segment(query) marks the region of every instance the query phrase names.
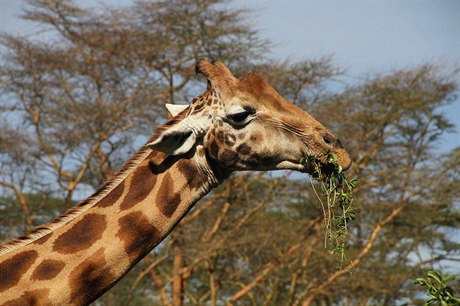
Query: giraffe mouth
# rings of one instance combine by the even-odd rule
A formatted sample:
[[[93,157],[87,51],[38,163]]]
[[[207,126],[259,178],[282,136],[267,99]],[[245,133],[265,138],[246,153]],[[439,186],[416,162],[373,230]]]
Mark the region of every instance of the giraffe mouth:
[[[325,163],[321,161],[317,161],[316,165],[312,162],[308,162],[302,165],[305,167],[303,172],[307,173],[317,180],[322,181],[327,179],[334,175],[339,173],[344,172],[352,165],[350,164],[346,164],[345,168],[344,168],[336,163]]]
[[[318,178],[317,171],[316,173],[315,168],[313,164],[309,163],[304,164],[299,162],[289,161],[284,161],[276,165],[276,169],[285,170],[291,170],[298,171],[303,173],[307,173],[315,178],[315,179]],[[325,173],[329,171],[325,168],[323,172],[323,166],[320,172]]]
[[[318,173],[317,169],[313,163],[304,163],[289,161],[283,161],[276,166],[277,169],[292,170],[298,171],[304,173],[311,175],[315,179],[322,179],[330,175],[336,171],[333,165],[325,163],[320,163],[320,173]]]

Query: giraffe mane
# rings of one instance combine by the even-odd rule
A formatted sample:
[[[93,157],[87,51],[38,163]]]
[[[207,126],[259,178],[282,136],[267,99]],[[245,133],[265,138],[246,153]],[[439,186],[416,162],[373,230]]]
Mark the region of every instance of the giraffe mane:
[[[104,183],[96,192],[75,206],[69,209],[64,213],[56,218],[52,221],[46,224],[39,226],[25,235],[10,240],[0,244],[0,255],[5,254],[19,247],[26,245],[39,239],[71,221],[97,203],[119,185],[138,164],[142,161],[153,151],[145,145],[129,159],[124,164],[120,170],[111,178]],[[164,124],[155,128],[156,134],[147,143],[152,141],[163,131],[182,120],[185,116],[188,110],[188,108]]]
[[[97,203],[121,183],[134,168],[153,151],[145,145],[129,159],[124,164],[120,170],[111,178],[104,183],[96,192],[75,206],[69,209],[64,213],[56,218],[52,221],[46,224],[39,226],[28,233],[22,236],[10,240],[0,244],[0,255],[5,254],[19,247],[26,245],[39,239],[71,221]],[[176,124],[184,118],[190,108],[187,108],[173,118],[167,121],[166,123],[155,128],[155,134],[147,143],[151,142],[159,136],[163,131]]]
[[[64,213],[56,218],[52,221],[46,224],[39,226],[21,237],[15,238],[0,244],[0,255],[5,254],[17,248],[31,243],[43,237],[71,221],[84,212],[93,206],[106,196],[124,180],[132,170],[153,151],[145,146],[133,155],[130,159],[126,161],[122,167],[113,177],[108,180],[95,192],[90,196],[75,206],[69,209]]]

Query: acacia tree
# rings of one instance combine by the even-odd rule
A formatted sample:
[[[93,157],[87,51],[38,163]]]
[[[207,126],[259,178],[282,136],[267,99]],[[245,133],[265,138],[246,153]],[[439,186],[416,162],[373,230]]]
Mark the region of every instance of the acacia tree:
[[[141,304],[182,305],[258,305],[391,304],[404,298],[414,298],[417,289],[411,286],[420,271],[446,259],[459,260],[458,245],[447,230],[459,232],[459,151],[439,153],[439,138],[453,127],[439,110],[454,98],[457,86],[448,75],[428,66],[371,78],[338,94],[327,92],[327,83],[340,72],[328,58],[291,63],[264,60],[268,44],[246,23],[247,11],[236,9],[228,10],[222,0],[138,2],[125,8],[84,8],[70,1],[30,1],[23,15],[47,31],[46,38],[17,37],[5,34],[1,38],[2,49],[0,113],[0,182],[2,193],[1,236],[10,237],[50,219],[103,182],[150,132],[152,127],[165,118],[164,103],[186,103],[199,90],[193,69],[196,58],[223,59],[237,75],[252,69],[262,72],[285,97],[312,113],[340,136],[353,156],[354,165],[349,174],[360,179],[355,195],[358,217],[350,229],[347,267],[336,271],[337,262],[324,246],[323,215],[306,177],[288,172],[274,175],[244,173],[236,175],[202,201],[181,223],[164,243],[149,255],[116,286],[96,303],[111,305]]]
[[[3,63],[0,70],[2,99],[1,108],[2,135],[1,140],[2,153],[1,186],[12,190],[21,205],[27,230],[34,223],[24,192],[59,193],[58,197],[63,198],[65,208],[71,205],[78,187],[84,184],[94,187],[100,185],[132,150],[132,145],[141,135],[150,135],[151,128],[165,117],[164,102],[174,102],[177,96],[191,96],[194,60],[201,57],[221,58],[231,64],[237,64],[237,59],[249,57],[264,50],[266,43],[258,38],[241,20],[244,12],[239,10],[227,11],[217,6],[221,1],[141,2],[128,9],[103,9],[82,8],[69,1],[30,1],[22,17],[35,22],[47,31],[47,39],[35,39],[2,34]],[[230,48],[235,40],[239,40],[238,49]]]

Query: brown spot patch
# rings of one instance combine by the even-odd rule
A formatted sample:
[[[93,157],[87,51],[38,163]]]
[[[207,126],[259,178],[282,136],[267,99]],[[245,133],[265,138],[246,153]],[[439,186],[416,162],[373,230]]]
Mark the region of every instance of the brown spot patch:
[[[246,164],[247,162],[250,166],[255,167],[263,165],[265,165],[262,161],[264,160],[257,154],[252,154],[247,157]]]
[[[86,215],[80,220],[75,223],[69,230],[58,237],[54,243],[53,250],[64,254],[74,253],[88,248],[101,238],[103,232],[106,228],[106,216],[92,213]]]
[[[232,134],[226,134],[225,141],[225,143],[226,145],[231,147],[235,144],[236,140],[236,136]]]
[[[198,102],[195,106],[194,104],[194,108],[192,114],[195,114],[199,112],[204,109],[205,104],[204,103],[200,101],[201,102]]]
[[[153,173],[149,166],[142,166],[134,172],[133,177],[131,181],[131,186],[120,207],[121,210],[125,210],[130,208],[144,200],[152,191],[154,186],[156,183],[157,175]]]
[[[46,280],[50,279],[54,277],[64,268],[65,264],[63,261],[57,260],[45,259],[37,266],[32,275],[32,280]]]
[[[225,135],[223,131],[219,131],[217,134],[217,139],[222,143],[224,143],[225,139]]]
[[[38,244],[41,245],[45,243],[47,241],[52,237],[52,233],[51,232],[49,233],[35,241],[34,240],[34,244]]]
[[[217,144],[215,140],[213,140],[210,145],[210,150],[211,156],[216,157],[217,157],[219,149]]]
[[[92,302],[110,287],[115,279],[115,276],[110,271],[110,267],[107,267],[104,252],[104,248],[101,248],[87,258],[70,273],[69,282],[69,287],[71,291],[71,303],[77,305],[86,305]]]
[[[156,198],[156,204],[162,213],[168,217],[171,217],[176,210],[181,200],[180,194],[174,191],[174,183],[172,178],[169,173],[165,173],[165,174],[162,180],[161,185]]]
[[[46,305],[51,304],[48,297],[49,295],[49,289],[39,289],[37,290],[33,290],[24,292],[20,297],[13,300],[8,301],[3,305],[14,306],[22,306],[26,305],[30,306],[35,305]]]
[[[221,158],[222,162],[224,162],[226,166],[230,166],[233,165],[236,155],[237,155],[236,152],[235,152],[231,150],[225,149],[220,156],[220,160]]]
[[[238,154],[239,153],[242,155],[249,155],[251,153],[251,149],[247,144],[244,143],[240,145],[237,147]]]
[[[197,168],[192,165],[192,161],[191,161],[187,159],[180,159],[176,164],[179,172],[181,172],[185,177],[188,185],[191,189],[195,189],[201,187],[203,183],[203,181],[200,177],[200,175],[198,175]],[[204,155],[203,151],[202,153],[198,153]]]
[[[111,191],[102,199],[97,203],[98,208],[99,207],[107,207],[111,206],[122,196],[124,189],[124,182],[122,182]]]
[[[137,211],[126,215],[119,220],[119,228],[117,235],[124,243],[124,248],[129,257],[139,259],[146,255],[161,239],[160,233],[154,226],[150,224],[146,216],[141,211]]]
[[[38,257],[37,251],[29,250],[30,251],[25,251],[15,255],[12,257],[0,263],[0,293],[5,291],[10,288],[16,285],[19,281],[22,275],[24,275]]]

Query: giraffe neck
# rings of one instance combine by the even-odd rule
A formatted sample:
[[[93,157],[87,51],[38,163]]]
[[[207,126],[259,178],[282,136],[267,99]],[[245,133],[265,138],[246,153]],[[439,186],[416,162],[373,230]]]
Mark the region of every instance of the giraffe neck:
[[[72,219],[29,243],[13,249],[0,256],[0,305],[13,300],[18,304],[35,304],[78,305],[87,304],[93,301],[111,287],[141,259],[163,240],[194,204],[220,182],[212,168],[206,161],[204,150],[199,148],[194,152],[180,158],[166,157],[159,152],[144,153],[142,158],[128,169],[118,184],[114,184],[100,196],[93,197],[94,200],[78,213],[72,213]]]

